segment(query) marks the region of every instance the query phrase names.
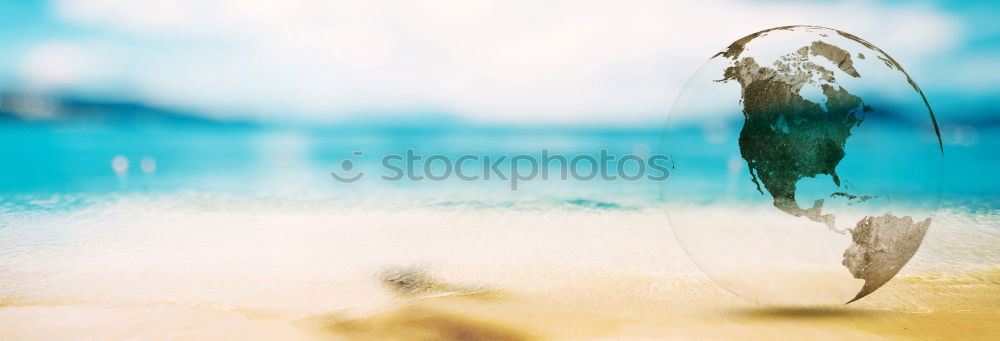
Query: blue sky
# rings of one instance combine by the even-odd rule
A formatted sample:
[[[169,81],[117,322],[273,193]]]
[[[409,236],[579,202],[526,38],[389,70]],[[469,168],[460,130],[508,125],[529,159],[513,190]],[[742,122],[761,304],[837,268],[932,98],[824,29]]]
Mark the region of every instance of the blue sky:
[[[132,100],[219,116],[276,120],[332,121],[417,112],[444,112],[466,121],[519,124],[658,124],[687,78],[709,56],[740,36],[770,27],[791,24],[812,24],[842,29],[871,41],[899,60],[924,89],[943,121],[967,122],[993,119],[1000,80],[1000,29],[993,23],[1000,4],[991,1],[885,2],[676,1],[587,2],[571,1],[472,1],[434,2],[380,1],[366,2],[302,0],[294,1],[70,0],[46,2],[11,0],[0,2],[0,89],[22,93],[84,96],[98,99]]]

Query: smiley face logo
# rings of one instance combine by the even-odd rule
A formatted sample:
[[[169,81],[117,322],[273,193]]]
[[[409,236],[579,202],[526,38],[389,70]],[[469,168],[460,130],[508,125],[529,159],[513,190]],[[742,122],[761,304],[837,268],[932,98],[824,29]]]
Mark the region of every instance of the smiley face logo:
[[[336,170],[330,173],[332,177],[341,182],[346,183],[351,183],[355,182],[359,180],[363,177],[364,173],[363,172],[359,172],[353,176],[346,176],[339,174]],[[341,166],[342,172],[347,173],[351,172],[354,167],[353,161],[349,159],[346,159],[341,162]],[[361,151],[355,151],[352,155],[359,157],[364,155]]]

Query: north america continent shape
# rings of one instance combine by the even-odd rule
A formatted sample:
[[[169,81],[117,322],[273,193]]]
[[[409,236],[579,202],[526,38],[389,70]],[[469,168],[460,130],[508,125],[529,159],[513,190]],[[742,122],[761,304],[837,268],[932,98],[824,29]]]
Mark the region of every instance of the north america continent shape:
[[[823,212],[823,199],[816,200],[811,207],[801,208],[796,201],[796,186],[800,179],[828,175],[837,187],[841,188],[841,178],[836,172],[838,164],[846,157],[845,146],[854,129],[859,129],[872,108],[864,104],[863,99],[839,85],[834,72],[816,63],[816,58],[825,58],[846,75],[856,78],[862,77],[855,68],[853,58],[866,58],[861,52],[854,56],[844,49],[818,40],[782,56],[769,65],[762,65],[752,57],[742,56],[747,44],[773,30],[792,30],[804,27],[781,27],[750,35],[735,42],[712,58],[729,58],[732,62],[718,82],[736,81],[740,86],[744,123],[738,140],[741,156],[748,166],[753,184],[762,195],[765,189],[773,199],[773,206],[788,214],[821,223],[834,232],[841,233],[835,226],[836,215]],[[886,212],[880,216],[868,216],[856,222],[855,227],[846,229],[851,234],[852,242],[843,255],[843,264],[855,278],[864,280],[864,285],[849,303],[870,294],[894,277],[916,252],[931,222],[931,217],[917,222],[908,216],[898,217]],[[803,28],[828,30],[868,47],[888,66],[906,74],[891,57],[864,40],[840,31],[816,27]],[[822,105],[804,98],[799,92],[806,84],[819,87],[826,100]],[[830,193],[830,197],[839,196],[858,201],[867,200],[878,194],[838,192]],[[911,86],[919,93],[919,87],[907,76]]]

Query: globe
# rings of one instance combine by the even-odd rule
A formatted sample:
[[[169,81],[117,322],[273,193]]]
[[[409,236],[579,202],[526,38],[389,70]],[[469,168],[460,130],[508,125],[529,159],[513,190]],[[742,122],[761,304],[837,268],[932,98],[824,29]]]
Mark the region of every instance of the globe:
[[[868,41],[838,30],[813,26],[789,26],[764,30],[739,39],[708,60],[685,85],[671,111],[663,134],[661,150],[671,157],[671,175],[660,187],[671,230],[692,261],[711,279],[729,291],[756,303],[803,306],[851,303],[872,294],[900,272],[917,251],[938,209],[944,151],[933,110],[918,85],[895,59]]]

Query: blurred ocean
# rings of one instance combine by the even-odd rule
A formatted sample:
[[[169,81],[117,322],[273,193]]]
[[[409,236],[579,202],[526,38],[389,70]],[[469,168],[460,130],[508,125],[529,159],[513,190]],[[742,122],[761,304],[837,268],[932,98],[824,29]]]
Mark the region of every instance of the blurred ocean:
[[[0,196],[5,207],[33,207],[54,198],[71,198],[82,203],[105,196],[195,193],[240,196],[319,198],[339,200],[346,204],[383,199],[395,200],[412,199],[419,203],[475,201],[477,205],[591,205],[608,208],[654,205],[659,201],[658,183],[645,177],[639,180],[559,180],[559,162],[552,163],[549,180],[536,179],[521,184],[517,191],[510,191],[510,183],[501,179],[462,181],[453,176],[443,181],[383,180],[379,176],[392,174],[380,163],[383,155],[405,155],[408,149],[423,157],[438,154],[454,159],[466,154],[496,158],[508,156],[500,168],[509,174],[510,156],[524,154],[540,158],[542,151],[571,159],[584,154],[597,159],[602,149],[619,158],[630,154],[645,158],[661,150],[662,127],[622,128],[514,127],[462,124],[439,117],[420,124],[319,126],[164,119],[148,122],[139,121],[25,122],[7,120],[0,128],[0,154],[4,158],[0,173]],[[961,206],[976,210],[996,210],[1000,188],[1000,126],[947,125],[942,130],[945,146],[943,193],[945,206]],[[672,127],[670,154],[690,172],[699,173],[708,186],[734,172],[744,175],[746,169],[731,147],[736,141],[717,141],[720,134],[732,134],[739,122],[726,125],[694,124]],[[891,152],[891,162],[904,164],[913,171],[876,180],[922,198],[937,196],[935,185],[916,181],[934,160],[924,160],[919,152],[935,148],[936,140],[929,136],[916,143],[899,131],[899,137],[880,138],[876,147],[882,153]],[[336,170],[345,175],[366,174],[358,183],[340,183],[329,175]],[[467,174],[483,174],[483,163],[469,162],[463,166]],[[695,191],[686,200],[697,201],[713,200]],[[636,164],[625,163],[626,174],[636,174]],[[431,163],[433,173],[443,174],[442,163]],[[615,175],[618,171],[613,160],[607,173]],[[423,162],[416,162],[416,173],[424,173]],[[579,174],[591,171],[583,161]],[[896,134],[897,130],[882,128],[883,134]],[[346,171],[342,166],[347,159],[353,168]],[[852,176],[866,176],[861,170]]]

